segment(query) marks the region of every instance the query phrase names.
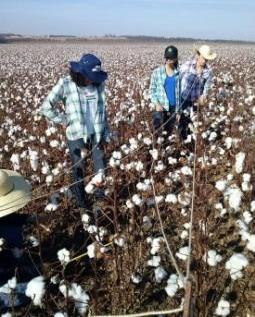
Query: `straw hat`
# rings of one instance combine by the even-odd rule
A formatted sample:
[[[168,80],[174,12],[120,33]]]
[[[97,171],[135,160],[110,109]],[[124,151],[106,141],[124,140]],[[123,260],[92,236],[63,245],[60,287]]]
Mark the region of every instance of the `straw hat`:
[[[198,48],[196,48],[196,51],[207,60],[214,60],[217,56],[217,54],[212,52],[210,46],[206,45],[203,45]]]
[[[26,181],[23,176],[16,172],[11,170],[0,169],[0,218],[10,214],[18,210],[26,205],[31,199],[31,187]]]

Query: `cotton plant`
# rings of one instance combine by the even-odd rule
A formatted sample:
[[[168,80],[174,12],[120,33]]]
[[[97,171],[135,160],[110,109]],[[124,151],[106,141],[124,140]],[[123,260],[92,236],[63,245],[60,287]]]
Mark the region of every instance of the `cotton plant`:
[[[57,252],[58,259],[64,267],[65,266],[70,262],[70,251],[69,251],[65,248],[62,249]]]

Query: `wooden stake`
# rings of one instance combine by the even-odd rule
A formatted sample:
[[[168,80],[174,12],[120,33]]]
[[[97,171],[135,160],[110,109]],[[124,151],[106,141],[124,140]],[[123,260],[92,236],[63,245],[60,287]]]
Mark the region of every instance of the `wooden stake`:
[[[190,310],[191,306],[191,295],[192,285],[190,280],[189,279],[186,283],[185,295],[184,302],[183,313],[183,317],[192,317]]]

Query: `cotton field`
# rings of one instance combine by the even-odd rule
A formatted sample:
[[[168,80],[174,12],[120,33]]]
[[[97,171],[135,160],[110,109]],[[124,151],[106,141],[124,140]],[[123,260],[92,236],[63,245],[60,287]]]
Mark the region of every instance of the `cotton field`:
[[[12,293],[18,282],[29,282],[26,287],[26,294],[32,301],[25,307],[16,310],[16,316],[60,316],[115,315],[169,310],[183,307],[187,280],[191,282],[192,312],[198,317],[229,316],[244,317],[255,316],[255,197],[254,193],[255,167],[255,45],[210,43],[219,56],[212,64],[214,72],[213,83],[208,104],[192,114],[192,133],[184,144],[179,140],[176,129],[168,140],[163,132],[158,138],[153,133],[151,119],[152,105],[149,99],[149,83],[152,70],[163,62],[164,48],[169,44],[177,45],[181,63],[193,55],[193,43],[135,43],[107,42],[33,43],[5,44],[0,46],[0,156],[1,168],[16,170],[26,177],[33,187],[33,201],[22,209],[24,213],[40,215],[44,222],[25,228],[25,252],[33,262],[39,276],[29,281],[18,275],[0,288]],[[83,153],[87,164],[85,184],[88,199],[92,202],[94,189],[99,179],[103,184],[107,195],[96,225],[91,224],[89,214],[81,214],[77,212],[70,188],[72,178],[64,128],[47,122],[38,112],[43,100],[60,77],[68,72],[68,61],[78,60],[83,53],[93,53],[102,59],[104,68],[109,74],[106,91],[108,116],[112,137],[110,142],[104,145],[108,165],[103,175],[93,175],[89,153]],[[0,236],[0,253],[4,244]],[[181,312],[171,316],[182,316]]]

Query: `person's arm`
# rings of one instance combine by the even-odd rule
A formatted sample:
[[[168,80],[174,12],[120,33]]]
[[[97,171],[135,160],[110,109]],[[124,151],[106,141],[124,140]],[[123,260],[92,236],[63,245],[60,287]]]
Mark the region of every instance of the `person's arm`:
[[[163,107],[160,104],[158,99],[157,98],[157,75],[155,70],[154,70],[151,76],[150,87],[149,89],[150,93],[150,97],[151,101],[154,105],[156,109],[156,111],[163,111]]]
[[[102,102],[102,106],[104,110],[104,124],[103,139],[107,142],[111,141],[110,140],[110,131],[108,122],[107,109],[106,101],[105,90],[105,83],[101,84],[98,90],[100,95],[99,98],[99,102]]]
[[[61,114],[57,108],[57,103],[61,101],[64,101],[64,82],[63,78],[61,78],[51,91],[44,101],[41,107],[39,112],[46,117],[51,121],[58,124],[66,124],[66,118],[65,114]]]
[[[205,85],[204,83],[203,93],[200,97],[198,101],[201,106],[203,106],[207,101],[208,95],[212,82],[212,78],[213,76],[212,71],[209,71],[208,78],[206,80]]]

